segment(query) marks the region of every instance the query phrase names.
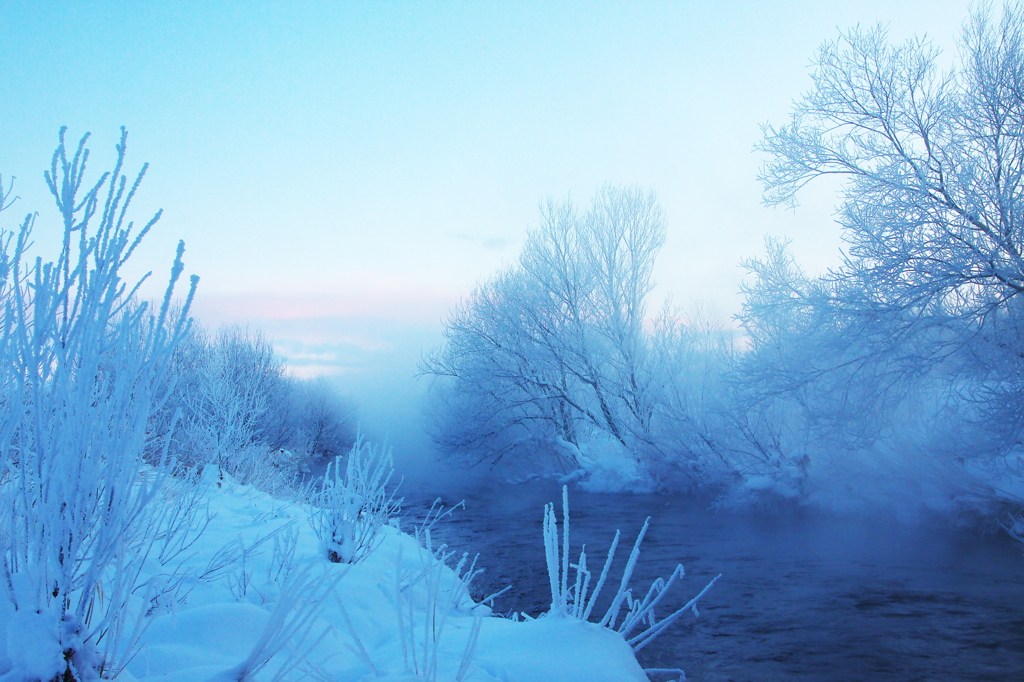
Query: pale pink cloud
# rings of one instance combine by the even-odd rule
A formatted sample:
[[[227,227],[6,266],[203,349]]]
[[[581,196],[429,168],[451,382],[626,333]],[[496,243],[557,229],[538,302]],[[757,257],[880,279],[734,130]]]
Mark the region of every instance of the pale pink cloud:
[[[198,296],[192,312],[200,324],[209,329],[238,324],[258,329],[273,345],[275,351],[285,362],[289,373],[303,377],[322,375],[346,378],[346,382],[365,381],[369,374],[401,373],[411,379],[423,354],[442,342],[442,320],[457,300],[457,296],[442,291],[425,288],[421,291],[393,288],[388,290],[368,292],[362,295],[317,293],[300,294],[234,293],[212,293]]]
[[[212,325],[252,320],[296,320],[316,318],[355,318],[367,320],[383,320],[421,324],[437,324],[460,298],[458,293],[424,287],[419,289],[399,288],[340,293],[308,293],[282,294],[258,292],[238,293],[211,293],[198,295],[193,308],[194,315],[204,322]]]

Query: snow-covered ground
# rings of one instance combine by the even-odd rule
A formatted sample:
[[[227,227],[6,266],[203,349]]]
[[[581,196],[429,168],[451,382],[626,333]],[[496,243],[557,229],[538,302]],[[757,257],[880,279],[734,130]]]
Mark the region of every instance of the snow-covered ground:
[[[243,680],[376,680],[555,681],[647,681],[624,637],[606,628],[562,615],[518,622],[493,615],[487,606],[473,602],[463,580],[468,566],[456,573],[412,536],[387,525],[381,531],[379,545],[363,561],[352,565],[332,563],[325,558],[302,505],[283,501],[226,477],[209,476],[201,481],[200,519],[209,515],[209,524],[175,564],[178,576],[187,576],[178,592],[181,601],[161,605],[139,641],[136,656],[117,679],[185,682]],[[1,617],[0,672],[36,667],[46,645],[5,617]],[[154,572],[162,569],[154,560],[146,568]],[[187,500],[172,498],[165,503],[184,504]],[[457,567],[458,556],[449,559]]]

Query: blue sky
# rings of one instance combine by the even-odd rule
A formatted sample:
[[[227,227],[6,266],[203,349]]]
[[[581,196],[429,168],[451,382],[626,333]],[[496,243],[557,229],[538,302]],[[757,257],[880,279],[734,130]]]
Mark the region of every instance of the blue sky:
[[[179,237],[187,241],[187,268],[203,277],[197,312],[207,323],[252,322],[264,328],[300,372],[332,372],[351,392],[368,396],[368,415],[398,409],[415,418],[408,378],[422,349],[438,342],[444,312],[516,252],[542,198],[571,196],[584,203],[601,183],[640,184],[656,190],[668,215],[669,237],[657,268],[658,298],[670,292],[678,302],[705,300],[730,316],[739,310],[740,260],[758,253],[765,234],[790,236],[806,269],[819,270],[834,262],[840,239],[831,218],[835,188],[819,186],[796,212],[761,207],[754,147],[763,122],[783,122],[793,99],[809,86],[807,65],[816,47],[844,27],[888,23],[895,39],[926,33],[950,51],[969,4],[963,0],[751,2],[153,2],[89,3],[4,2],[0,27],[0,74],[5,97],[0,112],[0,173],[17,176],[17,214],[39,209],[38,240],[45,244],[53,217],[41,178],[62,124],[75,136],[92,131],[95,169],[110,159],[120,124],[130,129],[129,161],[152,164],[137,214],[163,207],[166,216],[138,259],[143,267],[163,270]]]

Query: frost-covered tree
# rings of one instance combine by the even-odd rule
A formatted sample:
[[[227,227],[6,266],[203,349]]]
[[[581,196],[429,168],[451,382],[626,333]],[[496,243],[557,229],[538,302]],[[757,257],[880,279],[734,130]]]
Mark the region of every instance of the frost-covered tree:
[[[837,303],[837,283],[829,278],[808,278],[795,263],[785,243],[768,239],[766,256],[743,263],[756,278],[744,287],[746,297],[740,318],[748,336],[749,351],[740,361],[748,407],[779,394],[794,395],[813,418],[849,432],[864,428],[867,416],[884,411],[905,385],[934,365],[935,346],[945,338],[919,317],[917,326],[906,325],[901,334],[894,328],[906,322],[903,310],[881,315]]]
[[[291,380],[289,384],[291,396],[290,410],[287,416],[288,436],[280,441],[280,447],[295,448],[317,459],[323,459],[340,456],[349,451],[356,441],[356,430],[355,407],[339,393],[325,376],[304,380]]]
[[[239,327],[228,327],[219,331],[213,339],[203,344],[194,389],[189,394],[179,394],[186,408],[185,429],[191,446],[202,461],[223,463],[238,455],[260,440],[260,428],[275,397],[285,395],[283,363],[276,357],[269,342],[257,332]]]
[[[540,226],[530,233],[517,262],[477,288],[452,314],[445,324],[446,345],[426,360],[422,371],[442,379],[436,396],[439,406],[435,439],[445,453],[478,461],[496,462],[509,453],[540,450],[561,458],[570,469],[579,466],[580,444],[598,436],[628,450],[648,439],[653,409],[648,400],[647,386],[652,379],[647,367],[648,340],[643,328],[654,260],[664,240],[664,219],[653,194],[637,189],[607,188],[598,193],[588,210],[582,211],[570,202],[543,204]]]
[[[840,266],[817,278],[804,277],[780,244],[769,244],[768,257],[746,263],[757,279],[748,289],[742,320],[751,337],[751,352],[743,363],[751,405],[775,416],[775,424],[760,433],[764,442],[794,429],[811,449],[839,451],[859,456],[900,443],[904,452],[919,448],[933,453],[954,452],[946,459],[969,470],[981,460],[990,464],[1021,444],[1021,420],[1007,417],[1024,409],[1020,389],[1024,352],[1020,339],[1020,292],[1024,290],[1024,225],[1021,219],[1024,169],[1024,6],[1012,1],[999,14],[986,5],[977,8],[966,23],[952,68],[942,68],[939,52],[923,39],[892,45],[884,29],[854,29],[823,45],[815,57],[812,89],[796,103],[789,125],[766,127],[761,149],[770,155],[761,175],[768,204],[791,204],[805,185],[828,174],[845,181],[839,219],[847,246]],[[944,469],[943,486],[951,486],[953,477]],[[916,442],[908,444],[902,434],[914,433]],[[780,447],[794,457],[798,447]]]
[[[733,373],[740,354],[735,331],[712,310],[696,305],[684,311],[667,307],[655,320],[648,338],[648,359],[644,366],[646,403],[652,406],[647,439],[639,445],[646,468],[668,483],[675,485],[690,483],[721,486],[737,471],[749,465],[750,456],[739,436],[746,413],[737,409],[737,393]]]
[[[1009,3],[998,20],[984,7],[974,13],[965,27],[958,64],[949,72],[940,67],[937,50],[921,39],[892,46],[884,29],[851,30],[820,48],[816,58],[812,89],[796,104],[789,125],[766,128],[762,149],[771,155],[761,175],[768,204],[792,203],[802,186],[823,175],[837,175],[847,180],[840,218],[848,248],[841,269],[835,273],[837,300],[877,311],[906,310],[979,321],[1024,290],[1024,227],[1020,218],[1024,176],[1021,171],[1024,156],[1024,7]]]

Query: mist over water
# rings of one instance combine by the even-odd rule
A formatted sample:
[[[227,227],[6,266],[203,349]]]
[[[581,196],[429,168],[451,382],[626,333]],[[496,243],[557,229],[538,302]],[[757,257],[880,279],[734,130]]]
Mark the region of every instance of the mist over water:
[[[771,514],[708,509],[710,500],[656,495],[607,495],[570,491],[570,534],[573,562],[585,543],[590,564],[602,563],[616,528],[623,532],[613,577],[618,578],[633,541],[648,514],[652,518],[632,583],[635,592],[645,592],[653,579],[668,575],[678,562],[684,564],[687,573],[658,615],[664,616],[688,600],[719,572],[722,577],[699,604],[700,617],[685,616],[638,656],[644,667],[682,667],[690,680],[820,680],[825,679],[942,680],[1024,679],[1024,579],[1020,547],[1003,534],[981,534],[953,530],[938,520],[900,521],[881,509],[874,515],[840,516],[806,510]],[[540,614],[551,605],[542,539],[543,504],[561,499],[557,484],[534,484],[453,489],[443,497],[449,505],[465,498],[466,507],[438,526],[433,539],[475,555],[487,570],[477,581],[476,596],[485,597],[511,584],[512,588],[495,601],[495,611]],[[435,494],[424,490],[406,492],[407,530],[431,503]]]

